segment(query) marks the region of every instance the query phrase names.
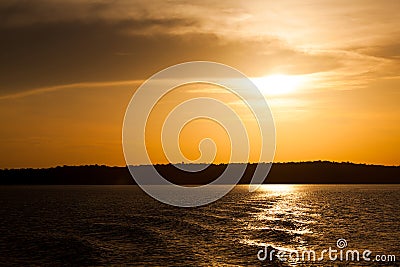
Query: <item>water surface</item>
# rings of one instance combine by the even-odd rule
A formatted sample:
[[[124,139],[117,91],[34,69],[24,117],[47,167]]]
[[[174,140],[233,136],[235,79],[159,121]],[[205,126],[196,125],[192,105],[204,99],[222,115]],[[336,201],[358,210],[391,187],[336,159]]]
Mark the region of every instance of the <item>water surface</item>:
[[[277,262],[261,261],[257,260],[257,252],[266,244],[278,250],[297,250],[312,249],[317,251],[336,246],[336,241],[341,238],[346,239],[349,249],[370,250],[375,254],[394,254],[400,260],[400,185],[277,185],[265,186],[259,191],[250,193],[245,185],[237,187],[221,200],[205,206],[196,208],[181,208],[169,206],[155,201],[135,186],[15,186],[1,187],[0,262],[5,265],[69,265],[82,266],[105,265],[192,266],[244,266],[277,265]],[[303,266],[339,266],[343,265],[362,266],[381,266],[385,264],[374,262],[325,262],[302,263]],[[392,262],[385,266],[399,266]],[[284,261],[283,266],[292,264]]]

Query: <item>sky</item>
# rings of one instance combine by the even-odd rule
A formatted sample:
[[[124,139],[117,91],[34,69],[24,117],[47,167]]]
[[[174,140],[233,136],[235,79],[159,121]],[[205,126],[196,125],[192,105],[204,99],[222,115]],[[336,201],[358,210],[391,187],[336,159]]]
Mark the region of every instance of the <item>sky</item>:
[[[196,60],[219,62],[234,67],[252,79],[262,92],[269,104],[274,118],[276,130],[276,145],[275,162],[319,160],[345,161],[373,164],[399,165],[400,137],[400,17],[398,13],[400,2],[396,0],[313,1],[122,1],[49,0],[27,1],[4,0],[0,4],[0,168],[41,167],[66,165],[102,164],[120,166],[125,165],[121,142],[123,118],[129,101],[141,83],[157,72],[171,65]],[[224,163],[229,147],[222,131],[207,121],[192,126],[189,137],[200,129],[219,140],[220,152],[215,161]],[[198,158],[198,147],[186,139],[181,145],[188,158]],[[216,97],[215,87],[200,86],[195,95]],[[152,150],[154,162],[166,163],[159,148]],[[193,96],[192,88],[180,91],[180,97]],[[157,134],[148,140],[150,146],[157,143]],[[205,136],[200,135],[193,139],[195,144]]]

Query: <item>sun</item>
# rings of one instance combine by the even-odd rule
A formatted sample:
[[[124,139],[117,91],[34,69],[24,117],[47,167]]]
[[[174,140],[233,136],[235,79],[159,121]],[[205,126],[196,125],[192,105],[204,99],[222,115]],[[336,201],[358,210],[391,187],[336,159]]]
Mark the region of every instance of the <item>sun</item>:
[[[267,76],[254,78],[251,79],[254,83],[264,95],[279,95],[288,94],[294,92],[301,87],[304,82],[304,77],[297,75],[276,74],[272,74]]]

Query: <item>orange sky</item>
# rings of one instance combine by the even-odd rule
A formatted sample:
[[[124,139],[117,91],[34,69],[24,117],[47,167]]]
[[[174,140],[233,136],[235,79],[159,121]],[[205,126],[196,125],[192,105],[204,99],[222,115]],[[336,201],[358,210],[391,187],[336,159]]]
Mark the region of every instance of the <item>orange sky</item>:
[[[42,0],[26,4],[9,0],[0,2],[1,34],[0,51],[0,168],[93,164],[125,165],[121,144],[122,124],[125,110],[136,88],[154,73],[170,65],[192,60],[210,60],[233,66],[251,78],[260,88],[271,107],[276,126],[276,161],[333,160],[392,165],[399,165],[400,135],[400,18],[397,13],[400,8],[400,1],[382,1],[359,0],[353,1],[232,1],[228,4],[217,0],[195,3],[152,1],[116,1],[111,4],[89,1],[73,1],[57,2]],[[213,138],[220,149],[216,161],[225,161],[229,148],[223,130],[207,121],[197,121],[182,132],[182,150],[191,160],[199,156],[198,141],[208,136]],[[200,86],[195,94],[188,89],[177,91],[174,101],[194,96],[218,97],[214,88]],[[165,162],[157,147],[152,153],[156,162]],[[167,108],[161,106],[155,118],[155,125],[160,116]],[[157,139],[150,139],[149,146],[157,146]],[[232,96],[221,96],[226,102]],[[252,141],[256,152],[257,141]],[[199,128],[208,130],[200,132]]]

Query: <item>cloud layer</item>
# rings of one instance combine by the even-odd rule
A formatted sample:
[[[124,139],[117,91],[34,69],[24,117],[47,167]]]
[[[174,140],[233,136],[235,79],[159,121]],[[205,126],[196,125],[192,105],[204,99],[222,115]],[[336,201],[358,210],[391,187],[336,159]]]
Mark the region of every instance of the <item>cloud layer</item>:
[[[174,64],[192,60],[205,60],[216,61],[234,66],[250,76],[260,76],[273,72],[300,74],[321,73],[340,74],[351,70],[357,75],[379,71],[384,67],[387,76],[395,76],[399,68],[399,19],[395,12],[399,1],[385,1],[384,5],[373,1],[342,3],[335,1],[311,1],[304,3],[293,1],[272,2],[256,1],[249,4],[245,1],[237,1],[229,3],[208,1],[196,4],[179,1],[45,1],[9,1],[0,2],[0,37],[0,95],[33,88],[63,85],[72,83],[145,79],[157,71]]]

